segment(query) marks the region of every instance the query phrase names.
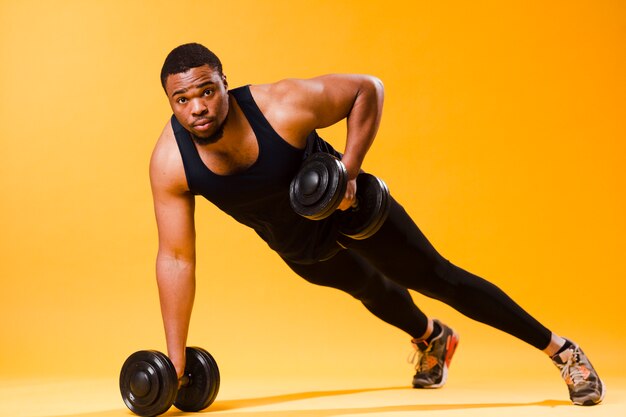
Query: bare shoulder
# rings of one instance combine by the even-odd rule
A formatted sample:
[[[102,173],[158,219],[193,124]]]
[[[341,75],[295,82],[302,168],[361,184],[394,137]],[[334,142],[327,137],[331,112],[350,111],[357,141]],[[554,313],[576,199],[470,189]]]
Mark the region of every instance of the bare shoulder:
[[[188,191],[182,158],[178,149],[170,120],[168,121],[159,137],[153,150],[150,162],[150,177],[154,192],[158,190],[183,193]]]
[[[311,98],[311,95],[319,94],[323,92],[324,86],[320,81],[325,76],[308,79],[292,78],[283,79],[269,84],[263,84],[251,86],[251,88],[256,100],[268,105],[291,105],[306,101]]]
[[[313,97],[319,96],[323,90],[323,86],[311,80],[290,78],[273,83],[256,85],[251,86],[251,92],[257,104],[264,115],[281,137],[294,146],[300,148],[304,147],[307,134],[316,128],[316,120],[310,104]]]

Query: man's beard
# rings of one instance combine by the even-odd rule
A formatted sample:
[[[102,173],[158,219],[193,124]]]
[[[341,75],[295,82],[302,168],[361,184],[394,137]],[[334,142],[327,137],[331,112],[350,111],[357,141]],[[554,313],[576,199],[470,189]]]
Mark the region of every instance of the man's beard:
[[[224,128],[228,119],[229,118],[225,118],[221,125],[217,129],[214,133],[207,137],[201,137],[194,135],[192,132],[191,135],[195,143],[199,145],[206,145],[211,144],[216,142],[223,137],[224,132]]]

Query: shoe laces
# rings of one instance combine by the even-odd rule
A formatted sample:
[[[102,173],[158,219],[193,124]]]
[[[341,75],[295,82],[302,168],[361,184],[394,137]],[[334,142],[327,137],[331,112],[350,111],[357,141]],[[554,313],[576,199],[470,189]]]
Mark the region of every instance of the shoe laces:
[[[578,348],[573,348],[575,349],[570,349],[570,353],[567,358],[561,369],[561,376],[567,381],[571,381],[575,385],[586,382],[589,373],[587,369],[584,365],[580,363],[580,352]]]
[[[417,344],[413,342],[413,351],[408,355],[407,362],[415,365],[415,369],[419,371],[427,370],[433,367],[432,361],[432,355],[430,355],[431,350],[432,352],[433,345],[432,343],[428,344],[425,349],[419,348]]]

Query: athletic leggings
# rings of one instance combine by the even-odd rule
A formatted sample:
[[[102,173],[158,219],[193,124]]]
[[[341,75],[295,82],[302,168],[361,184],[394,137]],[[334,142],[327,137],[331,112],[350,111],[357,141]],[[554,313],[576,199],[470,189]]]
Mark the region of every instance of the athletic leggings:
[[[310,264],[302,264],[286,261],[292,270],[311,283],[336,288],[350,294],[362,302],[367,309],[382,320],[401,329],[414,338],[422,337],[427,328],[428,318],[414,303],[407,289],[414,290],[424,295],[444,302],[468,317],[508,333],[542,350],[548,346],[552,333],[531,316],[495,285],[452,264],[438,253],[400,205],[393,198],[389,216],[379,232],[365,240],[342,239],[340,243],[347,248],[326,261]]]

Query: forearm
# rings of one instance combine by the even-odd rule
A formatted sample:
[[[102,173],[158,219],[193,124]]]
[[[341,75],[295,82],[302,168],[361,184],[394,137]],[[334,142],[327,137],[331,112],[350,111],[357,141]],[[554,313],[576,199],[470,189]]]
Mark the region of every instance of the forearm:
[[[160,254],[157,257],[157,280],[161,310],[163,320],[168,351],[168,355],[174,364],[180,377],[184,369],[186,343],[195,293],[195,260],[184,260]]]
[[[346,145],[343,158],[343,162],[346,167],[350,179],[354,179],[358,174],[366,154],[374,140],[380,124],[382,113],[384,94],[383,86],[381,81],[374,77],[365,76],[363,80],[362,85],[358,91],[353,105],[347,117],[347,136]]]

